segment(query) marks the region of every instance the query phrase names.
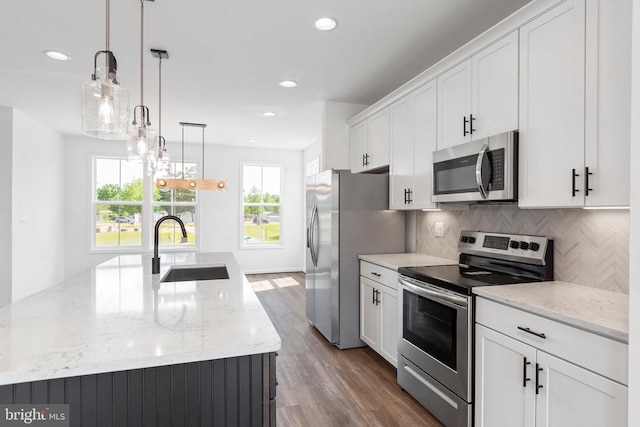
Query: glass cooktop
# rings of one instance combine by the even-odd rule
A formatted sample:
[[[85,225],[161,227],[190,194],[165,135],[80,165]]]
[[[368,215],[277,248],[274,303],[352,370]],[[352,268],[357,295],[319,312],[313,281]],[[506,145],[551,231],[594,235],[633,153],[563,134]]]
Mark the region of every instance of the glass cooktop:
[[[514,284],[535,282],[540,281],[539,279],[511,274],[496,272],[474,267],[463,265],[448,265],[446,266],[412,267],[400,268],[398,271],[400,274],[463,294],[470,295],[473,287],[482,286]]]

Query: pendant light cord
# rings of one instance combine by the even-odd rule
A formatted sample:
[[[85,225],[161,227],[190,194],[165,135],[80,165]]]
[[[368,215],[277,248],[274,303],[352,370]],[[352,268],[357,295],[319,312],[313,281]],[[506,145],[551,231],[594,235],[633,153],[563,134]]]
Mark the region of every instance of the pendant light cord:
[[[204,180],[204,172],[205,146],[205,141],[204,137],[205,129],[206,128],[202,127],[202,164],[201,168],[202,172],[202,180]]]
[[[161,146],[162,134],[161,127],[162,121],[161,116],[162,118],[162,106],[161,102],[162,96],[162,54],[159,54],[159,81],[158,92],[159,96],[158,115],[158,130],[159,150],[163,149]]]
[[[110,0],[106,0],[106,47],[105,51],[110,51]]]
[[[144,106],[143,93],[144,93],[143,88],[143,60],[144,42],[143,44],[144,38],[144,0],[141,0],[141,27],[140,50],[140,64],[141,62],[140,71],[140,105]],[[143,107],[142,112],[142,128],[146,127],[146,123],[148,119],[145,118],[145,111]]]
[[[182,179],[184,179],[184,125],[182,125]]]

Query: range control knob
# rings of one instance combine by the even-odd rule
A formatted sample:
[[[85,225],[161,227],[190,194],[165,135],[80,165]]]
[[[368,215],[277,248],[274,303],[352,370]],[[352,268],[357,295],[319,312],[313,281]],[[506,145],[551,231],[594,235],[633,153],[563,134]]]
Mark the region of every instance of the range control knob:
[[[469,236],[468,241],[468,243],[473,244],[476,242],[476,238],[471,236]]]
[[[460,241],[463,243],[467,243],[469,239],[468,236],[461,236]]]
[[[532,251],[538,251],[540,247],[539,243],[533,242],[532,241],[529,245],[529,249]]]
[[[520,249],[525,250],[527,250],[529,247],[529,243],[527,242],[521,241],[520,244]]]
[[[515,240],[511,240],[510,245],[510,247],[514,249],[518,249],[519,247],[519,242]]]

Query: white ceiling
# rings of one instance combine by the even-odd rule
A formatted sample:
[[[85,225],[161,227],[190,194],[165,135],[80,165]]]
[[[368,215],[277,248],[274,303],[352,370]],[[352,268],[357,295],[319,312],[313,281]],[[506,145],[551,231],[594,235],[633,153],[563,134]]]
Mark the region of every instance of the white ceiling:
[[[320,139],[321,101],[327,100],[370,105],[531,0],[217,0],[158,0],[145,2],[144,101],[151,111],[153,127],[157,129],[158,79],[158,60],[151,56],[149,48],[166,49],[171,57],[162,63],[162,130],[167,140],[180,142],[180,121],[207,123],[206,142],[230,145],[301,149]],[[80,135],[80,86],[92,73],[94,52],[105,48],[105,0],[0,0],[0,105],[13,107],[67,135]],[[140,0],[111,0],[111,49],[117,57],[120,84],[131,91],[133,105],[140,104]],[[335,31],[318,32],[312,25],[317,17],[332,16],[340,23]],[[72,61],[62,62],[49,59],[42,52],[48,49],[63,51],[72,57]],[[281,88],[277,83],[285,79],[296,80],[300,86],[292,89]],[[276,118],[264,118],[259,113],[270,110],[279,114]],[[201,135],[196,131],[186,142],[200,142]]]

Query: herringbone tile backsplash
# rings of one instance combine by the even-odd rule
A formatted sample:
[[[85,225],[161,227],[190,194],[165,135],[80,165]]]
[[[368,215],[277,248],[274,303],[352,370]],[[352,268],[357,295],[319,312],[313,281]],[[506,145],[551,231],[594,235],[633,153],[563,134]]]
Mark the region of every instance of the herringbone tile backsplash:
[[[522,210],[512,206],[491,206],[489,207],[475,207],[467,211],[418,212],[417,217],[417,235],[416,248],[417,252],[454,259],[458,257],[457,243],[461,230],[472,230],[537,235],[544,235],[554,238],[554,275],[556,280],[564,281],[628,294],[629,286],[629,210],[592,210],[570,209],[538,210]],[[435,222],[442,222],[444,226],[444,237],[439,238],[434,237]]]

